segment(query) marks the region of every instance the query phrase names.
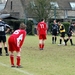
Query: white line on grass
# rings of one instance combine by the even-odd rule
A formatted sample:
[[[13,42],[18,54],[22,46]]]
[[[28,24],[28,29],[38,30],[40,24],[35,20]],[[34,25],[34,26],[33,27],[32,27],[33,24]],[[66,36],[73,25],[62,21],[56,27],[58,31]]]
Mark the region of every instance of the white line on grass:
[[[16,68],[10,68],[16,70],[19,72],[23,73],[27,75],[34,75],[32,74],[31,74],[28,72],[27,71]],[[9,68],[9,66],[0,62],[0,65],[4,66]]]

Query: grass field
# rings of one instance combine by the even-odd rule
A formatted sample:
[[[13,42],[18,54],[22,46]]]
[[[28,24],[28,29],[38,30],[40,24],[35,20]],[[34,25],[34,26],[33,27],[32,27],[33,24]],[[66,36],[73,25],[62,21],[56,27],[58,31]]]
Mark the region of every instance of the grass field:
[[[59,41],[59,37],[58,36],[57,43],[55,44],[51,44],[51,36],[47,36],[47,40],[45,42],[45,46],[44,50],[39,50],[38,45],[38,37],[36,36],[27,36],[24,43],[22,48],[21,59],[21,66],[22,64],[23,68],[11,68],[9,58],[9,56],[5,56],[5,52],[3,49],[3,56],[0,56],[0,75],[75,75],[75,46],[71,46],[70,43],[69,41],[67,46],[58,46]],[[75,44],[75,37],[73,37],[73,41]],[[16,61],[15,59],[15,63],[16,65]],[[16,56],[16,53],[15,54]]]

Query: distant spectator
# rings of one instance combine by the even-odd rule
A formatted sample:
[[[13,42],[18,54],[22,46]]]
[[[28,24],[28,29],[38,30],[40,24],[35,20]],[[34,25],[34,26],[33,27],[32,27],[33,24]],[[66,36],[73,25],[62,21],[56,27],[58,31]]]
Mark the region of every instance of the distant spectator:
[[[52,38],[52,44],[55,44],[57,40],[58,28],[58,26],[56,20],[55,21],[54,19],[53,24],[51,28]]]

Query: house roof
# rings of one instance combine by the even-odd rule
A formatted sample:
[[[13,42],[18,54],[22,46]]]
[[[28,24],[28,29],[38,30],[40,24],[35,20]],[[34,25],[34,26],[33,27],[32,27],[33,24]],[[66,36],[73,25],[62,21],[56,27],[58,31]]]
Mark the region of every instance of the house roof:
[[[0,14],[0,18],[5,18],[10,16],[10,14]]]
[[[10,5],[11,5],[11,0],[7,0],[5,7],[0,13],[4,14],[4,13],[6,14],[9,13],[12,14],[15,17],[14,15],[18,15],[19,14],[20,15],[20,18],[25,18],[26,15],[27,17],[35,17],[35,15],[32,12],[29,12],[27,13],[27,10],[26,10],[28,6],[28,5],[31,1],[35,1],[35,0],[12,0],[13,2],[15,4],[13,5],[13,10],[10,9]],[[62,0],[62,1],[61,0],[53,0],[58,3],[59,7],[62,10],[63,9],[63,10],[72,10],[72,8],[70,4],[70,2],[75,2],[75,0]],[[11,12],[14,12],[14,13],[11,13]],[[49,0],[50,2],[51,0]],[[18,14],[17,12],[19,12]],[[16,16],[19,17],[19,16]],[[18,7],[19,6],[19,7]],[[20,14],[19,13],[20,13]],[[32,16],[33,15],[33,16]]]
[[[65,9],[72,10],[70,3],[71,2],[75,2],[75,0],[61,0],[63,1],[59,0],[56,0],[60,8],[61,9]]]

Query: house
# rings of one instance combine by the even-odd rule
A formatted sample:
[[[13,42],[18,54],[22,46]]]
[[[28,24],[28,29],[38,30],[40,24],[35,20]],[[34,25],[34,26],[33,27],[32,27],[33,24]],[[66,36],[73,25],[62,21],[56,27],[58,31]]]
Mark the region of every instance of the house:
[[[1,11],[2,15],[3,13],[6,14],[4,13],[10,14],[10,16],[15,18],[22,19],[28,19],[26,18],[31,19],[34,17],[30,14],[29,15],[26,9],[26,8],[31,1],[32,0],[7,0],[4,10]],[[66,19],[64,20],[69,19],[70,19],[74,20],[75,18],[75,0],[61,0],[63,1],[59,0],[55,0],[55,1],[51,3],[55,3],[54,4],[56,8],[54,8],[54,10],[59,13],[57,17],[55,12],[54,13],[55,15],[51,18],[61,19]]]

